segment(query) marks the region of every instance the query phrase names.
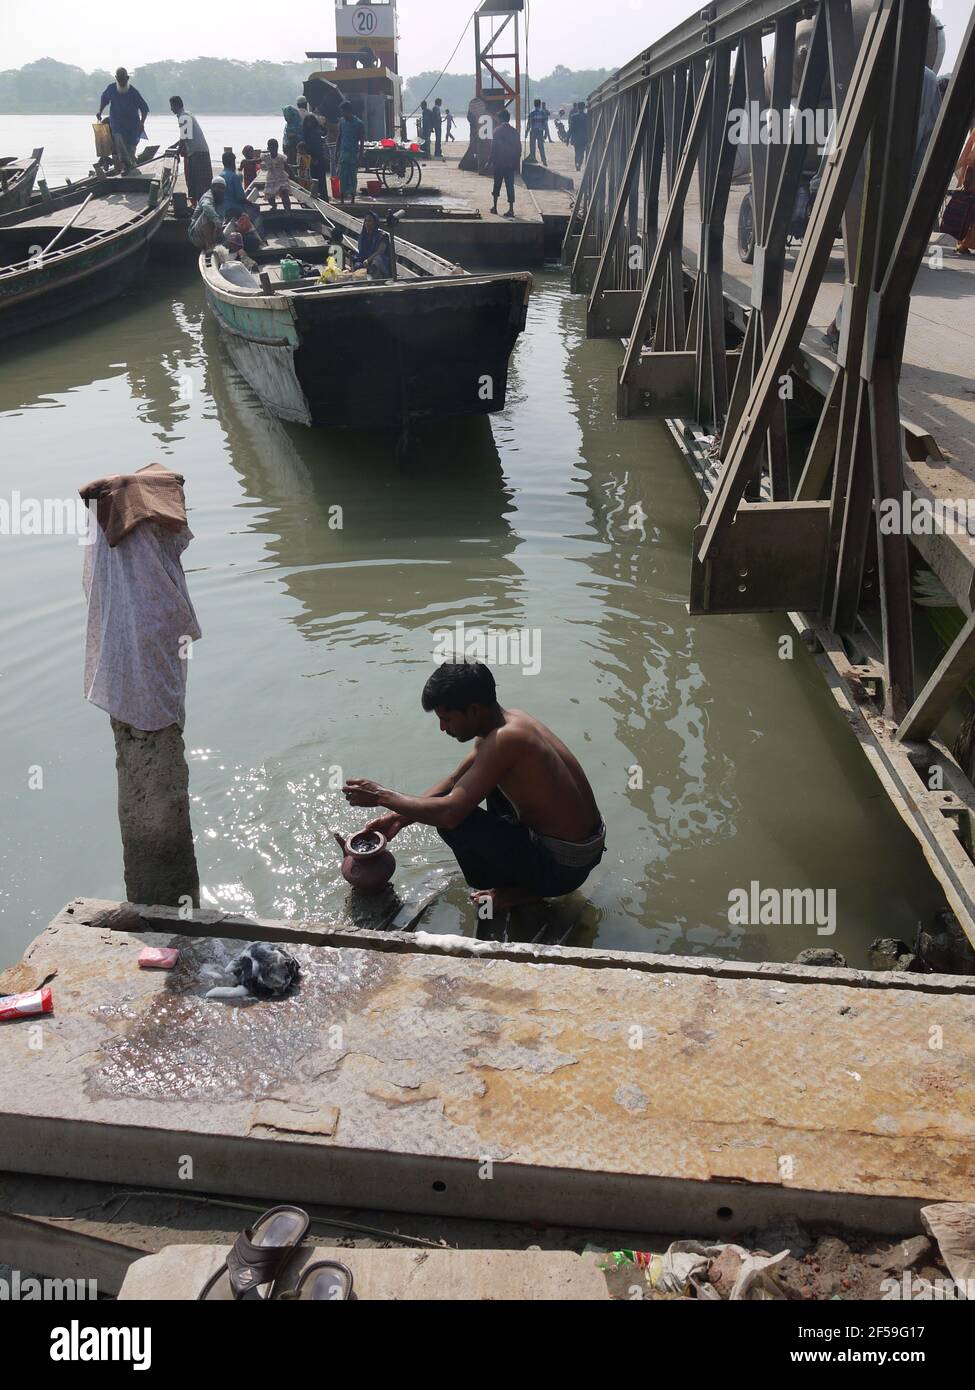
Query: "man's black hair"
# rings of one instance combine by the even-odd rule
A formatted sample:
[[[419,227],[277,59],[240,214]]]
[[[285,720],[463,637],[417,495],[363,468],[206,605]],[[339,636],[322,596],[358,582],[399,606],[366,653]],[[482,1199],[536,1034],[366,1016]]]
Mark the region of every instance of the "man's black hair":
[[[233,170],[235,165],[235,156],[232,150],[224,150],[222,157],[223,167],[227,169]]]
[[[170,105],[176,104],[182,108],[184,104],[182,98],[179,96],[173,96],[169,99],[170,101]]]
[[[497,704],[496,687],[494,676],[487,666],[480,662],[445,662],[429,677],[422,691],[421,702],[424,711],[429,712],[437,708],[452,710],[465,710],[475,703],[489,708]]]

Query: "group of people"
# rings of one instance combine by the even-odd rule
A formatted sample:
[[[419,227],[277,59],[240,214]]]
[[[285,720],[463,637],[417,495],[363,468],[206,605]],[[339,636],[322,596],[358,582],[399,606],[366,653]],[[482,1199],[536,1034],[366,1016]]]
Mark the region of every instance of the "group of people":
[[[443,159],[442,142],[444,138],[449,142],[452,138],[452,134],[455,121],[449,108],[444,108],[441,97],[436,97],[431,108],[426,100],[422,100],[417,114],[417,135],[424,157]]]
[[[240,169],[245,186],[251,183],[262,166],[268,176],[268,196],[285,198],[290,177],[328,199],[328,172],[338,177],[340,198],[354,203],[365,140],[365,126],[348,101],[342,103],[335,122],[312,111],[304,95],[282,109],[285,122],[282,142],[267,140],[267,148],[258,155],[250,145],[244,147]],[[149,113],[148,104],[130,80],[127,70],[120,66],[114,80],[102,93],[96,118],[99,122],[107,108],[112,137],[113,161],[116,173],[128,173],[137,169],[136,146],[145,136],[145,121]],[[190,205],[194,208],[211,187],[213,176],[212,160],[207,141],[196,117],[186,110],[181,96],[172,96],[169,105],[179,124],[179,147]],[[439,153],[439,115],[436,135]],[[448,111],[448,136],[452,120]]]

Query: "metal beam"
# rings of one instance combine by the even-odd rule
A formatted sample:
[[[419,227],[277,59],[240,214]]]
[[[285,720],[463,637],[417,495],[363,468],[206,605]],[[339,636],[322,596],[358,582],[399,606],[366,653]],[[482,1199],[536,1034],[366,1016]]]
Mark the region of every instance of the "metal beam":
[[[700,559],[705,559],[719,537],[733,525],[735,509],[753,475],[764,435],[778,398],[778,380],[789,371],[809,317],[831,252],[837,226],[857,171],[876,108],[877,96],[877,74],[890,59],[896,29],[896,0],[879,0],[879,7],[869,21],[851,84],[851,94],[839,121],[835,152],[814,205],[787,300],[737,430],[718,486],[709,502]]]
[[[710,63],[702,85],[668,205],[663,227],[655,248],[653,261],[641,296],[641,300],[620,372],[620,381],[624,383],[634,361],[639,357],[649,324],[652,304],[661,287],[666,256],[670,254],[677,231],[682,224],[684,203],[704,130],[713,69]]]

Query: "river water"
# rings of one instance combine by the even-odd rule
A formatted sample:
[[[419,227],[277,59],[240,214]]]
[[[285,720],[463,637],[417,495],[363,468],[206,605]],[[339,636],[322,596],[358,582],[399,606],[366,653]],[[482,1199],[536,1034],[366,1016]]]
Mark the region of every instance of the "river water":
[[[152,271],[135,292],[87,317],[0,348],[0,497],[70,498],[90,478],[159,460],[183,472],[194,540],[183,559],[204,634],[190,665],[186,737],[204,903],[261,915],[347,920],[350,909],[330,828],[360,825],[335,783],[357,774],[418,793],[456,765],[460,751],[419,708],[420,689],[433,664],[436,633],[455,626],[530,631],[539,670],[498,666],[501,701],[537,713],[576,750],[592,781],[609,830],[609,851],[586,891],[551,917],[572,944],[785,960],[806,946],[834,945],[859,967],[874,936],[907,936],[941,903],[918,849],[887,801],[805,650],[780,660],[784,616],[691,619],[686,612],[690,531],[698,516],[697,493],[662,423],[614,419],[615,343],[585,341],[583,300],[570,295],[561,269],[538,272],[526,330],[513,357],[508,406],[500,416],[421,434],[416,458],[401,471],[390,438],[367,433],[342,438],[279,424],[263,410],[227,361],[193,271]],[[0,536],[0,961],[9,962],[70,896],[124,897],[115,803],[114,749],[107,716],[81,699],[84,628],[80,547],[72,536]],[[729,893],[754,881],[764,887],[834,890],[836,929],[729,924]],[[412,826],[394,842],[401,893],[453,862],[433,830]],[[472,933],[472,914],[455,882],[423,920],[429,931]],[[15,151],[34,143],[25,125],[0,120],[0,146]],[[511,928],[530,937],[540,925],[532,918]]]

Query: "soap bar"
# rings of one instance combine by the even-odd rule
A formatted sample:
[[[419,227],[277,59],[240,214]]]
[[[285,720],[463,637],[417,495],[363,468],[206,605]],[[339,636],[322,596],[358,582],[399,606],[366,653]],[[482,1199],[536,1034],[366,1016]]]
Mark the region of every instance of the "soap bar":
[[[138,959],[138,964],[142,968],[169,970],[177,963],[179,953],[176,948],[160,948],[147,946],[142,951]]]

